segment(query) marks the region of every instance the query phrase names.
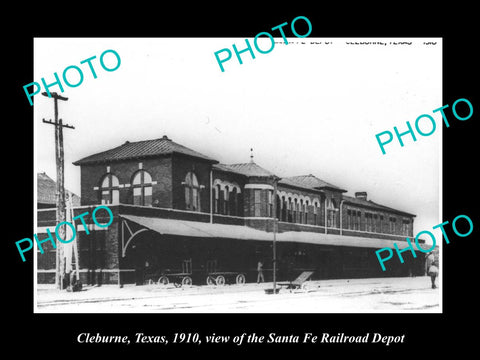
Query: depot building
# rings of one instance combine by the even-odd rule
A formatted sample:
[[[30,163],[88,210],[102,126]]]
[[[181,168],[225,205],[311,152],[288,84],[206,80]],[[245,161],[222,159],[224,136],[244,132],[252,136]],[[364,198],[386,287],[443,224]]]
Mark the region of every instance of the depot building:
[[[76,224],[77,234],[78,265],[81,281],[85,284],[117,284],[157,282],[162,274],[190,272],[194,284],[204,284],[208,273],[244,274],[247,282],[257,281],[257,262],[263,262],[265,281],[271,281],[273,276],[273,245],[275,240],[277,280],[287,280],[298,275],[303,271],[314,271],[312,279],[423,275],[423,259],[404,253],[405,264],[392,261],[386,271],[382,271],[375,253],[379,248],[392,247],[395,242],[401,250],[407,246],[406,237],[413,238],[413,224],[415,215],[370,201],[366,192],[356,192],[354,197],[345,195],[346,191],[311,174],[281,178],[252,161],[238,164],[223,164],[164,136],[157,139],[124,143],[117,147],[78,160],[74,164],[81,167],[81,205],[73,207],[73,217],[92,210],[100,204],[108,205],[115,218],[107,229],[96,226],[91,218],[85,217],[89,235],[81,223]],[[56,250],[46,241],[43,254],[37,253],[37,279],[39,283],[51,283],[55,282]],[[46,229],[55,229],[55,208],[38,209],[37,233],[39,240],[47,236]]]

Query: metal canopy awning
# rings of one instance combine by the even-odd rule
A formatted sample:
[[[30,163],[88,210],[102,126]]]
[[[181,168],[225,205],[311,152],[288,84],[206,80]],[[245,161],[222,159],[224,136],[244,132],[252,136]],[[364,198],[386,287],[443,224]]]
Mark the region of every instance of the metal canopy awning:
[[[171,235],[208,238],[226,238],[244,240],[252,240],[269,241],[273,239],[273,233],[270,233],[245,226],[237,225],[230,225],[222,224],[170,219],[160,218],[155,218],[120,214],[121,217],[134,222],[156,232],[165,235]]]
[[[213,223],[197,222],[193,221],[158,218],[119,214],[121,218],[131,221],[143,227],[144,228],[133,233],[125,223],[131,235],[127,241],[122,234],[122,252],[124,256],[127,245],[137,233],[144,231],[148,229],[164,235],[171,235],[204,238],[219,238],[252,241],[273,241],[273,233],[264,231],[241,225],[232,225]],[[395,242],[400,250],[408,246],[407,241],[395,241],[383,239],[320,233],[301,231],[303,232],[290,231],[277,233],[276,242],[292,242],[322,245],[357,247],[370,248],[393,248]]]

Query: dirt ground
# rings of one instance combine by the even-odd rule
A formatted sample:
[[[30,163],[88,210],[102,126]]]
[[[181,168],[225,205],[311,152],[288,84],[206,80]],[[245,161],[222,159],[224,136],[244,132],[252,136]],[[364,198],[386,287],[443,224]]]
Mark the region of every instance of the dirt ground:
[[[418,312],[437,313],[442,312],[441,295],[441,285],[432,290],[429,276],[416,277],[327,280],[306,282],[306,289],[298,289],[291,291],[283,287],[278,294],[266,294],[265,289],[273,289],[273,283],[215,286],[196,286],[176,288],[172,285],[145,285],[141,286],[127,285],[122,288],[112,285],[86,287],[80,292],[57,291],[53,285],[37,285],[35,312],[42,313],[150,313],[166,312],[183,313],[322,313]]]

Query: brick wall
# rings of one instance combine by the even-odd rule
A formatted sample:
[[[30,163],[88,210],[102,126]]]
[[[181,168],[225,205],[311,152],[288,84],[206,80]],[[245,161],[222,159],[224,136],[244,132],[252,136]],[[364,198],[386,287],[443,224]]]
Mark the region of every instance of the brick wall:
[[[186,210],[185,193],[185,188],[182,184],[185,180],[186,176],[188,172],[193,172],[197,178],[199,185],[203,185],[204,187],[200,192],[200,207],[202,212],[210,212],[210,176],[211,164],[212,163],[189,157],[180,155],[174,155],[172,159],[172,207],[175,209]]]
[[[365,214],[369,213],[377,216],[377,220],[373,219],[375,225],[376,233],[390,234],[404,237],[407,236],[413,237],[413,226],[414,218],[409,216],[403,215],[396,213],[378,210],[371,208],[367,208],[353,205],[345,202],[342,207],[343,229],[348,231],[348,210],[361,212],[359,231],[367,231],[366,222],[367,222]],[[409,219],[408,232],[407,234],[402,233],[404,219]],[[390,218],[395,218],[396,222],[395,231],[390,231]],[[380,219],[383,215],[383,221]]]
[[[293,231],[303,231],[319,233],[325,233],[325,227],[323,226],[308,226],[300,224],[283,222],[279,222],[278,227],[278,231],[280,232]],[[328,229],[328,232],[331,233],[330,229]]]
[[[296,188],[287,186],[283,184],[279,184],[278,191],[283,191],[301,196],[308,196],[311,201],[307,209],[307,219],[306,224],[310,225],[314,225],[325,226],[325,202],[324,204],[325,195],[321,193]],[[317,221],[315,225],[313,199],[317,199],[320,201],[317,210]],[[281,206],[278,203],[277,206]]]
[[[101,199],[100,190],[94,190],[94,187],[100,187],[102,179],[107,173],[107,166],[110,166],[110,171],[113,175],[117,176],[121,185],[131,184],[135,173],[139,170],[139,164],[141,161],[143,170],[147,171],[151,176],[153,181],[158,182],[152,188],[152,201],[154,206],[163,207],[172,207],[172,162],[170,158],[166,157],[160,157],[153,159],[131,160],[104,164],[84,165],[81,166],[81,205],[99,204]],[[131,186],[119,188],[120,198],[120,203],[133,204],[133,191]]]
[[[81,281],[86,284],[116,283],[118,279],[115,269],[118,269],[119,263],[119,255],[121,239],[119,230],[118,206],[109,206],[114,216],[114,220],[105,230],[90,228],[88,235],[79,219],[77,221],[77,227],[76,238],[78,249],[80,276]],[[44,253],[42,255],[35,245],[37,252],[37,269],[40,270],[37,274],[37,281],[40,283],[55,283],[56,249],[54,249],[51,240],[42,244]],[[37,226],[42,227],[49,227],[55,241],[55,232],[56,216],[55,209],[46,211],[39,211],[37,218]],[[88,227],[94,225],[92,213],[96,206],[74,209],[74,217],[86,212],[89,212],[83,218]],[[106,223],[111,219],[106,211],[100,210],[95,213],[97,222],[102,223]],[[47,238],[47,233],[38,231],[37,237],[40,241]]]
[[[244,187],[246,179],[245,176],[237,174],[214,170],[213,173],[213,182],[215,185],[215,180],[226,183],[236,183],[240,187],[241,191],[237,196],[237,208],[237,212],[235,216],[245,216],[244,207],[245,191]],[[219,201],[218,210],[218,214],[225,214],[224,193],[223,188],[218,195],[218,203]],[[215,199],[215,192],[212,192],[212,201],[214,205]],[[215,212],[215,208],[213,211]]]

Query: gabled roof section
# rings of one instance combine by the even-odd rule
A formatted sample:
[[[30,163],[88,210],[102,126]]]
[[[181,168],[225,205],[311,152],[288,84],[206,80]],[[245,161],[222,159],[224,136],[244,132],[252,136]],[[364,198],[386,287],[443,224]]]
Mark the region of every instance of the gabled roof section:
[[[218,162],[198,152],[188,148],[173,141],[166,136],[161,137],[163,138],[133,142],[128,141],[121,145],[112,149],[88,156],[73,163],[75,165],[81,165],[126,160],[138,158],[152,157],[175,154],[180,154],[189,156],[208,161],[214,163]]]
[[[233,173],[245,176],[246,175],[233,169],[228,165],[219,163],[218,164],[214,164],[212,167],[214,171],[221,171],[231,173]]]
[[[365,207],[373,208],[384,211],[397,213],[402,215],[411,216],[409,217],[414,217],[417,215],[412,214],[399,210],[382,205],[376,203],[370,200],[367,200],[359,198],[343,195],[343,199],[344,199],[346,203],[348,203]]]
[[[346,192],[346,191],[334,185],[328,183],[318,178],[311,174],[307,175],[294,176],[283,178],[278,182],[281,184],[289,185],[303,188],[308,189],[313,189],[317,190],[326,188],[342,192]]]
[[[56,182],[52,179],[44,172],[42,173],[37,173],[37,203],[45,204],[56,205]],[[72,196],[72,205],[76,206],[80,205],[80,198],[75,194],[71,192],[66,189],[65,192],[67,196]]]
[[[276,175],[265,169],[253,162],[248,163],[232,164],[229,165],[225,164],[218,164],[213,167],[217,169],[223,171],[229,171],[243,175],[249,177],[272,177],[276,176]]]

